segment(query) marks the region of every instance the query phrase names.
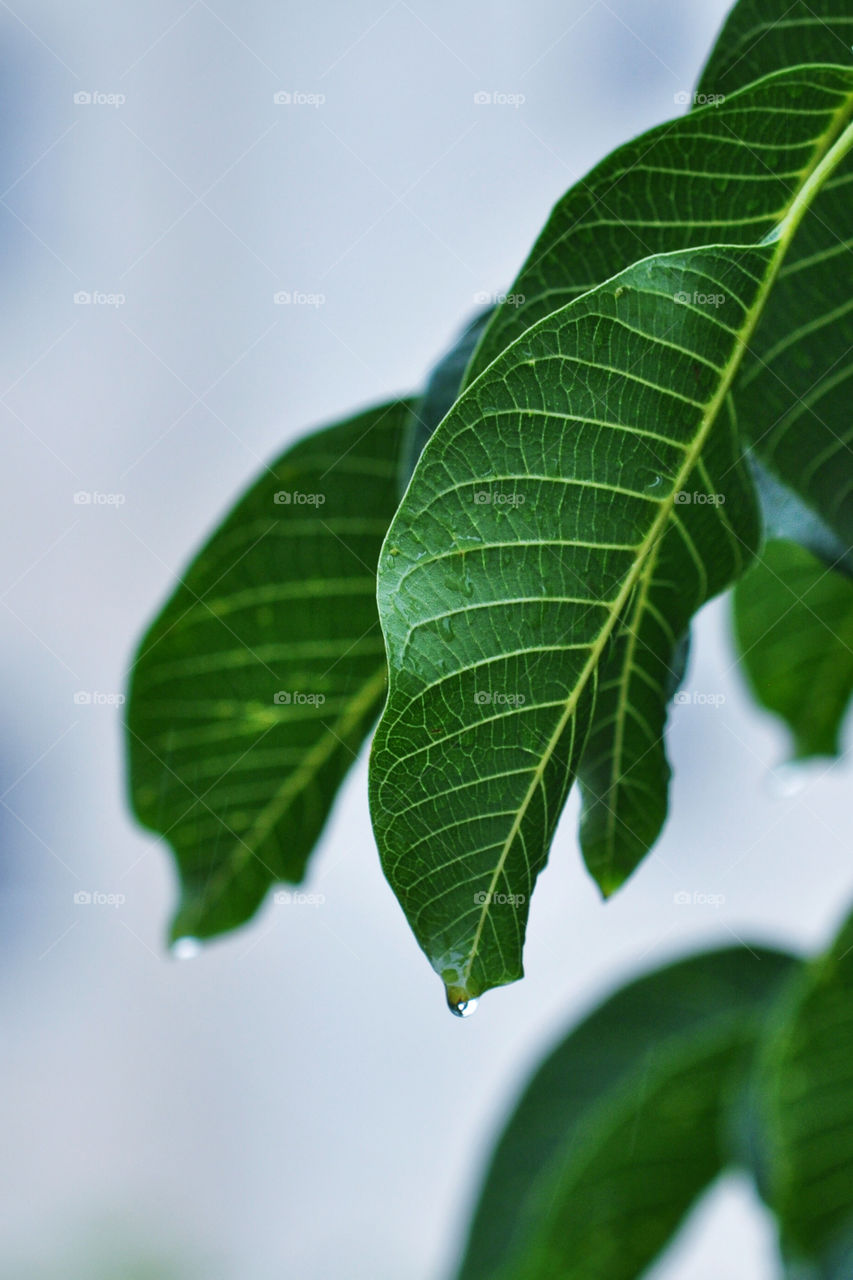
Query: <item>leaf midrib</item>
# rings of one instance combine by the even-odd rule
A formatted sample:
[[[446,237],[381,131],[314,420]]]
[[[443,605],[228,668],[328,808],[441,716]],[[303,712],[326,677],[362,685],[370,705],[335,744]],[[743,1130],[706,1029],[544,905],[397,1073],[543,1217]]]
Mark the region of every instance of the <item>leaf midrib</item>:
[[[622,761],[627,707],[629,703],[633,661],[639,639],[638,632],[649,595],[659,552],[662,540],[649,556],[642,576],[642,580],[629,631],[620,683],[616,712],[613,750],[611,763],[610,784],[605,796],[614,796],[611,803],[604,797],[600,798],[605,804],[608,813],[605,822],[605,839],[608,858],[612,861],[617,815],[615,795],[618,791],[623,776]]]

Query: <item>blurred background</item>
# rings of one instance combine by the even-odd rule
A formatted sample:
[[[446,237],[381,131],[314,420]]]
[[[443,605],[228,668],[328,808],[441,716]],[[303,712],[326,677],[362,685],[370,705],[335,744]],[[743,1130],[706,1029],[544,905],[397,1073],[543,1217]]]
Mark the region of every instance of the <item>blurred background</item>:
[[[2,524],[3,732],[0,760],[0,964],[2,1191],[0,1277],[162,1280],[442,1280],[452,1268],[492,1139],[529,1068],[577,1015],[626,976],[698,946],[744,938],[811,949],[826,941],[853,892],[847,763],[787,774],[783,731],[746,704],[719,602],[703,613],[686,688],[719,696],[674,709],[675,811],[657,852],[606,909],[580,865],[571,803],[532,907],[525,982],[487,996],[474,1019],[455,1021],[380,872],[369,827],[363,763],[343,791],[307,884],[323,905],[268,905],[251,926],[186,963],[169,957],[163,939],[176,888],[167,849],[134,826],[125,807],[120,699],[133,646],[189,556],[259,465],[308,428],[421,383],[426,369],[485,295],[505,290],[558,196],[616,143],[678,112],[726,11],[726,0],[329,0],[309,6],[289,0],[14,1],[0,5],[0,242],[3,276],[0,413],[7,442]],[[771,1280],[776,1270],[773,1229],[744,1183],[732,1178],[702,1202],[653,1280]]]

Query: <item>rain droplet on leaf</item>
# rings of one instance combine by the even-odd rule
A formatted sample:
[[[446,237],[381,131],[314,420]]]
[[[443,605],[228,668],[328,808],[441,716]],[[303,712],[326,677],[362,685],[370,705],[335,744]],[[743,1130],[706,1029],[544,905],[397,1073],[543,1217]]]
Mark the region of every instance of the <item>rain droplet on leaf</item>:
[[[200,940],[194,937],[186,936],[175,940],[171,947],[171,953],[173,957],[178,960],[187,960],[195,957],[202,951],[202,944]]]
[[[474,1014],[478,1006],[478,1000],[474,998],[466,1000],[462,1000],[454,1002],[449,993],[447,999],[449,1009],[454,1016],[461,1018],[466,1018]]]

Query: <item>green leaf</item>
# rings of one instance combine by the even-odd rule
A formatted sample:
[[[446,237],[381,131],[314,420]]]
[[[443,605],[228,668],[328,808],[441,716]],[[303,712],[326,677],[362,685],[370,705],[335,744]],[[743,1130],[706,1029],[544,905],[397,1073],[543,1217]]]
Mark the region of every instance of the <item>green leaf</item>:
[[[385,663],[375,601],[375,567],[381,543],[397,501],[398,460],[411,402],[382,405],[301,440],[265,469],[194,559],[140,646],[133,672],[127,724],[132,805],[139,820],[169,841],[177,860],[182,894],[172,936],[207,936],[238,926],[253,914],[273,881],[299,882],[340,785],[381,708],[385,693]]]
[[[762,239],[793,200],[803,172],[826,147],[823,135],[849,86],[849,74],[828,68],[801,68],[768,78],[723,101],[656,128],[613,153],[558,203],[508,295],[514,302],[498,308],[467,371],[469,381],[529,325],[614,274],[639,255],[722,240],[747,243]],[[604,670],[589,742],[579,773],[583,802],[580,838],[585,860],[605,896],[620,886],[652,847],[666,819],[670,771],[663,739],[668,703],[682,676],[689,620],[699,606],[742,572],[758,542],[757,516],[753,505],[727,503],[728,535],[713,560],[713,582],[699,583],[679,573],[684,540],[675,529],[649,562],[633,608]],[[815,540],[817,521],[793,496],[784,508],[787,520]],[[686,537],[701,544],[703,514],[693,504],[679,512]],[[715,459],[708,454],[704,469],[713,476]],[[698,476],[690,492],[704,492],[705,484]],[[716,478],[711,491],[725,493],[725,485]],[[770,500],[770,480],[759,491]],[[779,515],[778,500],[769,515]],[[781,487],[774,479],[774,499]]]
[[[696,95],[697,102],[701,102],[711,95],[730,94],[772,72],[793,66],[809,63],[849,64],[853,41],[853,15],[847,0],[740,0],[730,12],[701,76]]]
[[[837,99],[823,159],[812,171],[775,235],[755,247],[710,247],[646,259],[530,328],[466,389],[428,444],[391,528],[380,560],[379,606],[389,657],[389,699],[376,736],[372,758],[371,806],[383,867],[425,952],[447,987],[451,1007],[520,976],[527,904],[586,743],[603,668],[665,534],[682,529],[681,590],[701,595],[713,560],[734,539],[728,513],[748,508],[753,496],[731,450],[731,433],[716,421],[788,245],[813,195],[853,143],[853,127],[825,152],[843,124]],[[688,492],[701,515],[702,543],[683,536],[682,499]],[[723,502],[698,502],[724,476]],[[853,108],[850,75],[838,72],[836,82],[847,83],[847,116]]]
[[[758,332],[735,389],[739,418],[760,459],[837,532],[847,550],[853,543],[853,421],[850,414],[853,336],[853,300],[848,263],[853,242],[853,160],[848,159],[823,189],[804,221],[794,249],[783,268],[767,317]],[[853,37],[853,17],[848,0],[795,0],[790,4],[774,0],[742,0],[731,13],[700,81],[698,99],[714,93],[729,93],[758,76],[805,61],[850,62]],[[781,156],[769,152],[764,156],[768,169],[775,168]]]
[[[716,105],[705,106],[655,128],[616,149],[557,203],[501,306],[497,308],[475,352],[466,376],[467,384],[528,327],[641,258],[671,250],[719,243],[748,245],[759,242],[784,215],[815,158],[823,153],[827,133],[835,133],[834,112],[844,113],[850,75],[843,68],[799,67],[769,75]]]
[[[735,948],[689,958],[638,980],[619,991],[571,1031],[536,1071],[497,1144],[475,1216],[458,1280],[635,1280],[668,1242],[697,1197],[737,1154],[729,1148],[727,1111],[748,1068],[769,1007],[794,971],[794,960],[773,951]]]
[[[758,1078],[764,1096],[770,1166],[770,1203],[779,1217],[784,1247],[793,1260],[816,1263],[814,1275],[822,1280],[847,1280],[853,1260],[853,999],[853,917],[845,925],[828,954],[807,967],[783,1005],[774,1032],[763,1048]]]
[[[735,631],[741,666],[759,703],[785,720],[793,735],[796,758],[839,755],[839,734],[853,691],[853,584],[848,577],[831,571],[807,550],[791,542],[773,541],[766,545],[759,560],[735,587],[734,602]]]

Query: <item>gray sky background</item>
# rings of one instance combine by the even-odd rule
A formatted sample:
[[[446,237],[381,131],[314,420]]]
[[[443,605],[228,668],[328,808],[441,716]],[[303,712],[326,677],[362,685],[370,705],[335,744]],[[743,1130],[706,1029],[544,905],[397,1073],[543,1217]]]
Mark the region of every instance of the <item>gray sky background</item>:
[[[380,873],[368,822],[363,764],[342,793],[307,887],[326,896],[322,908],[268,905],[251,926],[187,964],[169,960],[162,944],[176,886],[166,852],[131,823],[124,804],[120,715],[113,705],[75,705],[75,692],[121,693],[133,645],[191,553],[260,464],[309,427],[416,385],[483,293],[505,289],[558,196],[616,143],[680,111],[673,97],[691,87],[727,5],[721,0],[468,0],[364,0],[306,5],[287,0],[61,4],[53,0],[0,7],[2,333],[0,410],[7,442],[3,518],[0,935],[2,1198],[0,1273],[31,1277],[119,1275],[126,1259],[165,1258],[176,1280],[329,1280],[441,1280],[452,1263],[492,1137],[525,1072],[580,1012],[623,977],[695,946],[742,937],[812,948],[825,941],[852,896],[847,765],[813,767],[795,795],[773,771],[787,751],[782,731],[748,706],[733,662],[723,605],[704,612],[686,688],[725,695],[723,706],[680,706],[673,717],[674,813],[658,851],[606,909],[580,866],[572,801],[532,907],[525,982],[487,997],[473,1020],[454,1020]],[[769,1223],[736,1180],[705,1202],[653,1280],[772,1280],[775,1259]],[[78,890],[125,895],[122,907],[75,905]],[[325,295],[320,307],[274,305],[278,290]],[[720,907],[675,905],[678,890],[725,896]],[[525,96],[521,106],[475,105],[477,91]],[[273,103],[277,91],[325,96],[323,105]],[[123,495],[123,505],[73,502],[77,492]],[[124,296],[121,305],[74,303],[78,292]],[[123,96],[123,102],[75,103],[78,94]]]

